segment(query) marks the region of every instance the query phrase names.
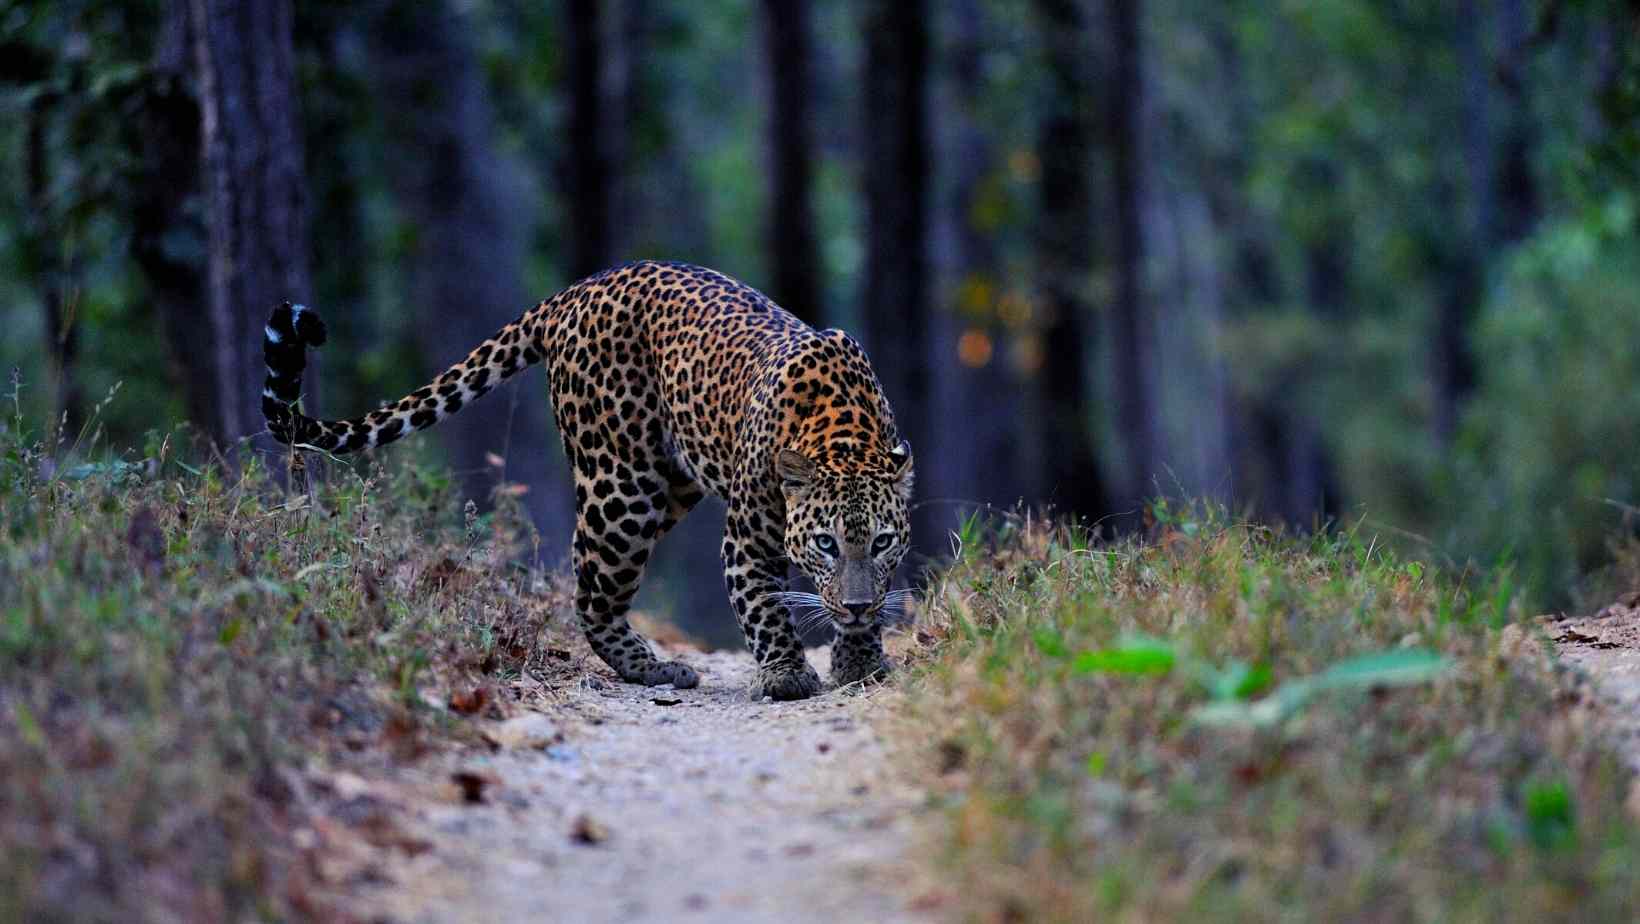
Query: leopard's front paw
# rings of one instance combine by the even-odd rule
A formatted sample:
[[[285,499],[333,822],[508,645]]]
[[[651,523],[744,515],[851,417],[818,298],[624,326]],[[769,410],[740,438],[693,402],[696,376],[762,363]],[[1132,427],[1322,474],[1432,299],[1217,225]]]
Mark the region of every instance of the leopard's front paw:
[[[822,690],[823,685],[818,675],[806,661],[794,662],[780,662],[760,667],[750,694],[755,701],[766,695],[778,701],[800,700],[814,696]]]
[[[848,657],[846,652],[834,652],[834,661],[831,672],[831,681],[837,688],[856,683],[872,684],[886,680],[893,670],[893,663],[879,652],[864,653],[857,657]]]

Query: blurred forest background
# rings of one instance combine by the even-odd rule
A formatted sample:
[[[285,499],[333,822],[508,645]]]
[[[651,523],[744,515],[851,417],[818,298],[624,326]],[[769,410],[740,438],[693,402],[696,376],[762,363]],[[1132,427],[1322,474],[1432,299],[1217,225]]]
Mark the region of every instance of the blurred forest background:
[[[1626,534],[1640,498],[1640,230],[1634,173],[1640,93],[1640,5],[1631,0],[921,0],[508,2],[487,0],[12,2],[0,9],[0,365],[20,369],[23,416],[79,429],[118,382],[97,424],[134,457],[180,421],[228,449],[259,430],[260,328],[268,308],[285,296],[320,307],[334,331],[306,390],[309,411],[351,416],[412,389],[525,308],[584,274],[633,258],[687,259],[741,277],[812,323],[845,327],[866,343],[918,455],[921,550],[938,555],[965,507],[1025,503],[1131,525],[1149,495],[1211,498],[1271,523],[1357,522],[1436,560],[1510,568],[1541,605],[1560,605]],[[562,555],[571,525],[568,489],[538,370],[399,452],[451,467],[480,501],[501,476],[522,483],[547,556]],[[717,575],[717,511],[707,509],[664,545],[644,601],[716,641],[736,639]]]

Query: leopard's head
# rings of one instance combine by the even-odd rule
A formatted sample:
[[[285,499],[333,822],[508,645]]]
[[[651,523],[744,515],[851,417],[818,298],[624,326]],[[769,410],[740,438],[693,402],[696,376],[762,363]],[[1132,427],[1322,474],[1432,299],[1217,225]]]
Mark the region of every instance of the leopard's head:
[[[818,588],[818,603],[840,632],[866,631],[882,616],[892,577],[910,545],[909,503],[914,479],[911,446],[902,440],[891,452],[874,454],[858,453],[812,457],[788,448],[777,453],[774,464],[785,500],[786,513],[785,548],[788,556]]]

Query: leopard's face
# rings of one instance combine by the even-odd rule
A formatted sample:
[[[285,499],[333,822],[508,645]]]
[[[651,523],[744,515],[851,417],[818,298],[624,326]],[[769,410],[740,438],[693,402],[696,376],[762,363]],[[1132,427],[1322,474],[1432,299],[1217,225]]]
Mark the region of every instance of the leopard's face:
[[[829,464],[827,459],[813,460],[791,450],[782,451],[775,460],[786,502],[785,547],[788,556],[816,586],[823,610],[842,633],[868,630],[882,616],[890,582],[910,545],[909,502],[913,478],[910,448],[904,442],[883,458],[845,465]]]

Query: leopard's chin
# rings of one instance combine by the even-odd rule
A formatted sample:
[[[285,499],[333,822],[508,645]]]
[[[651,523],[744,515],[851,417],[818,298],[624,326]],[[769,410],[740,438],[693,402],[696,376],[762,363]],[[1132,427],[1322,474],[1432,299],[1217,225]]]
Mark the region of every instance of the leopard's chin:
[[[858,617],[851,614],[843,614],[831,613],[830,617],[834,627],[838,632],[846,634],[868,631],[877,624],[878,611],[874,609]]]

